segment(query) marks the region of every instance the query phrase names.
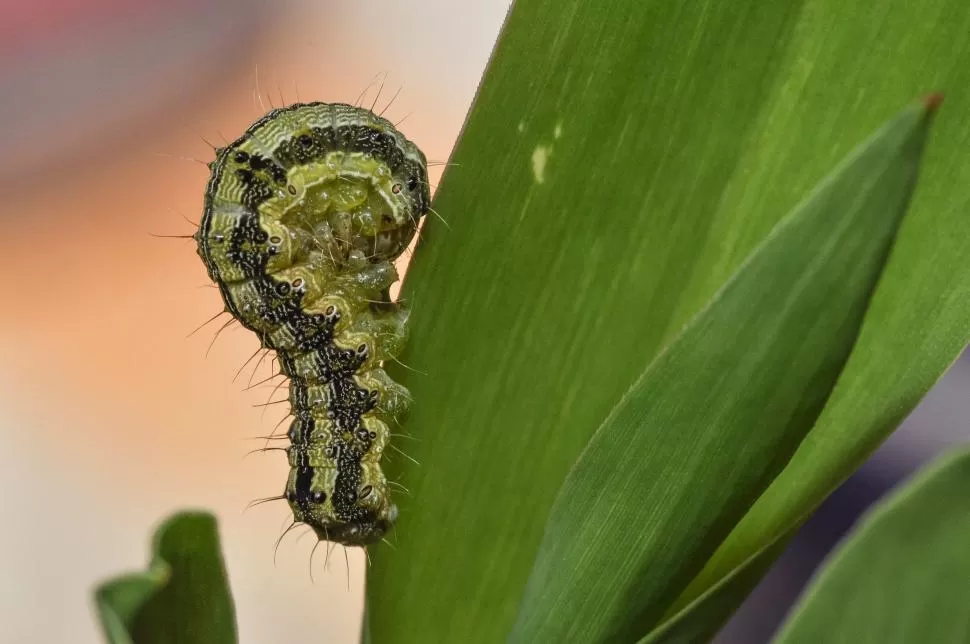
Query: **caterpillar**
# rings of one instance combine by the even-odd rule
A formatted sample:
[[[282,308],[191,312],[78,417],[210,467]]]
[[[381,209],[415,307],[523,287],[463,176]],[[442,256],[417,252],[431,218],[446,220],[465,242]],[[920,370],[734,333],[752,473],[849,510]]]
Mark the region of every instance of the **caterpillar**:
[[[194,238],[211,280],[217,284],[228,312],[257,335],[263,347],[275,351],[281,373],[288,378],[292,420],[287,433],[290,471],[283,495],[293,512],[294,524],[309,524],[319,539],[355,547],[374,543],[390,530],[397,516],[380,460],[390,438],[389,424],[408,411],[410,392],[387,375],[381,365],[398,354],[407,338],[408,309],[390,298],[389,288],[399,277],[392,262],[405,250],[431,206],[426,156],[388,121],[366,109],[350,105],[315,102],[272,109],[225,148],[217,149],[205,194],[203,215]]]

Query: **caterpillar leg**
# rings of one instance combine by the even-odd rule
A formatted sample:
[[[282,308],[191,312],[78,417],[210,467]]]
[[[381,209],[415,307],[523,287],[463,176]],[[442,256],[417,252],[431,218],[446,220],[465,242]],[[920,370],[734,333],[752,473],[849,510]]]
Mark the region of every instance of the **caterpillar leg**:
[[[408,337],[408,320],[410,312],[407,308],[394,304],[393,307],[380,310],[370,310],[363,314],[359,315],[347,329],[347,336],[359,334],[366,335],[372,339],[371,356],[374,362],[379,363],[397,357],[403,349]]]
[[[374,412],[379,416],[389,421],[403,418],[409,411],[412,399],[408,390],[403,386],[393,381],[382,368],[375,368],[363,374],[357,378],[359,384],[372,393],[374,400]]]

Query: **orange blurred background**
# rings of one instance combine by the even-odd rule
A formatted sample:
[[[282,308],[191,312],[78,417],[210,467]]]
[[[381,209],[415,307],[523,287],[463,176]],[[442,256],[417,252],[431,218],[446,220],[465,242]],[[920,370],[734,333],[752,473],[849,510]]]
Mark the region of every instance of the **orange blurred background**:
[[[5,526],[0,531],[0,549],[6,562],[0,588],[0,642],[101,642],[91,605],[92,586],[107,577],[146,566],[150,533],[167,512],[186,507],[208,508],[218,515],[243,642],[357,642],[365,572],[362,553],[334,550],[326,570],[324,548],[317,549],[312,583],[308,564],[313,541],[294,530],[282,544],[274,567],[272,546],[290,517],[286,504],[267,504],[242,512],[248,501],[281,492],[288,466],[279,453],[244,455],[264,442],[249,438],[270,433],[285,409],[252,407],[268,400],[270,386],[243,392],[250,370],[233,383],[233,376],[257,347],[255,336],[233,325],[206,352],[222,320],[186,336],[222,308],[218,292],[210,287],[192,240],[154,238],[151,234],[191,234],[200,213],[211,150],[202,138],[219,145],[240,135],[271,104],[314,100],[353,102],[367,89],[366,106],[377,97],[376,74],[386,75],[378,110],[401,88],[386,114],[434,160],[447,160],[506,11],[508,0],[467,3],[432,0],[410,2],[298,1],[54,2],[0,6],[5,44],[0,50],[0,187],[4,196],[0,219],[6,243],[0,258],[0,285],[4,309],[0,324],[0,495]],[[256,377],[269,374],[267,360]]]

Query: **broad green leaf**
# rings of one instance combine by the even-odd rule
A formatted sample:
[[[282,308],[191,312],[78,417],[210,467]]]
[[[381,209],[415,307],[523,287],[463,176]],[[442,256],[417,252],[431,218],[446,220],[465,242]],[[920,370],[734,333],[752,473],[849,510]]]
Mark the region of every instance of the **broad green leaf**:
[[[154,537],[152,560],[147,572],[128,574],[104,583],[96,591],[96,604],[108,641],[114,644],[142,644],[179,642],[186,644],[229,644],[237,641],[234,610],[223,563],[215,519],[210,514],[185,512],[173,516],[160,526]]]
[[[847,359],[911,195],[929,121],[927,108],[920,104],[906,110],[862,146],[766,237],[722,290],[647,369],[604,422],[569,475],[554,505],[511,640],[515,642],[558,641],[580,642],[635,641],[653,626],[791,455],[794,448],[812,426]]]
[[[874,303],[880,314],[868,317],[860,345],[873,359],[853,360],[848,369],[869,383],[852,391],[852,407],[880,422],[839,426],[843,433],[859,432],[852,465],[869,452],[953,359],[970,332],[970,274],[962,267],[969,230],[970,164],[960,162],[970,144],[966,123],[970,66],[964,38],[970,9],[953,0],[880,6],[879,12],[858,0],[709,3],[705,1],[619,0],[604,4],[572,0],[518,0],[512,8],[441,187],[434,206],[449,224],[430,219],[404,285],[413,306],[411,339],[396,377],[414,393],[414,411],[394,443],[421,465],[398,455],[388,467],[390,477],[408,487],[391,547],[371,547],[368,592],[374,642],[500,641],[508,634],[556,491],[592,433],[643,368],[710,296],[775,223],[856,144],[913,97],[941,87],[949,94],[925,178]],[[784,531],[791,517],[785,514],[777,529],[757,530],[716,574],[694,589],[695,598]],[[792,517],[811,508],[794,496]]]
[[[388,451],[388,474],[411,491],[398,497],[401,513],[390,547],[371,547],[367,589],[373,642],[498,642],[508,635],[555,494],[593,431],[661,346],[712,293],[685,294],[705,236],[777,72],[776,53],[787,40],[799,3],[767,3],[741,12],[725,3],[624,1],[607,3],[518,0],[513,6],[448,169],[436,196],[435,207],[449,226],[430,218],[409,269],[403,293],[412,300],[411,336],[396,377],[411,389],[415,402],[403,431],[416,440],[396,438],[395,444],[421,465]]]
[[[944,455],[870,512],[823,567],[775,641],[780,644],[843,643],[847,644],[928,642],[953,643],[970,641],[970,468],[970,452],[965,448]]]
[[[940,88],[947,92],[947,107],[941,116],[909,217],[866,318],[862,333],[837,387],[815,427],[799,447],[791,462],[752,508],[669,613],[680,610],[784,533],[790,534],[836,486],[848,477],[917,404],[970,341],[970,275],[965,254],[970,240],[970,219],[966,215],[970,201],[970,124],[965,117],[970,109],[970,42],[963,35],[970,31],[970,5],[958,0],[933,0],[917,5],[898,2],[885,3],[875,15],[863,3],[819,0],[806,4],[782,64],[789,81],[764,110],[759,137],[751,143],[749,163],[759,170],[750,178],[767,188],[762,198],[772,202],[780,197],[778,187],[807,163],[800,143],[806,139],[835,141],[830,118],[846,118],[839,127],[853,130],[861,112],[883,103],[901,89]],[[746,594],[740,590],[734,601],[723,601],[719,619],[711,619],[706,635],[712,636]],[[750,225],[736,220],[723,234],[748,236]],[[846,91],[857,96],[859,100],[834,111],[830,107]],[[774,141],[793,148],[780,156]]]

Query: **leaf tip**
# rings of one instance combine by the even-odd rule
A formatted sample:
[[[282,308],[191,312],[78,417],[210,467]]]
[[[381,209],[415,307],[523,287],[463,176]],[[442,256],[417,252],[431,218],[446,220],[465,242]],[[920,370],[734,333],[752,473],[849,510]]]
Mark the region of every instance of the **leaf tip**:
[[[928,95],[923,99],[923,103],[927,111],[931,113],[936,111],[944,100],[944,94],[940,92],[935,92]]]

